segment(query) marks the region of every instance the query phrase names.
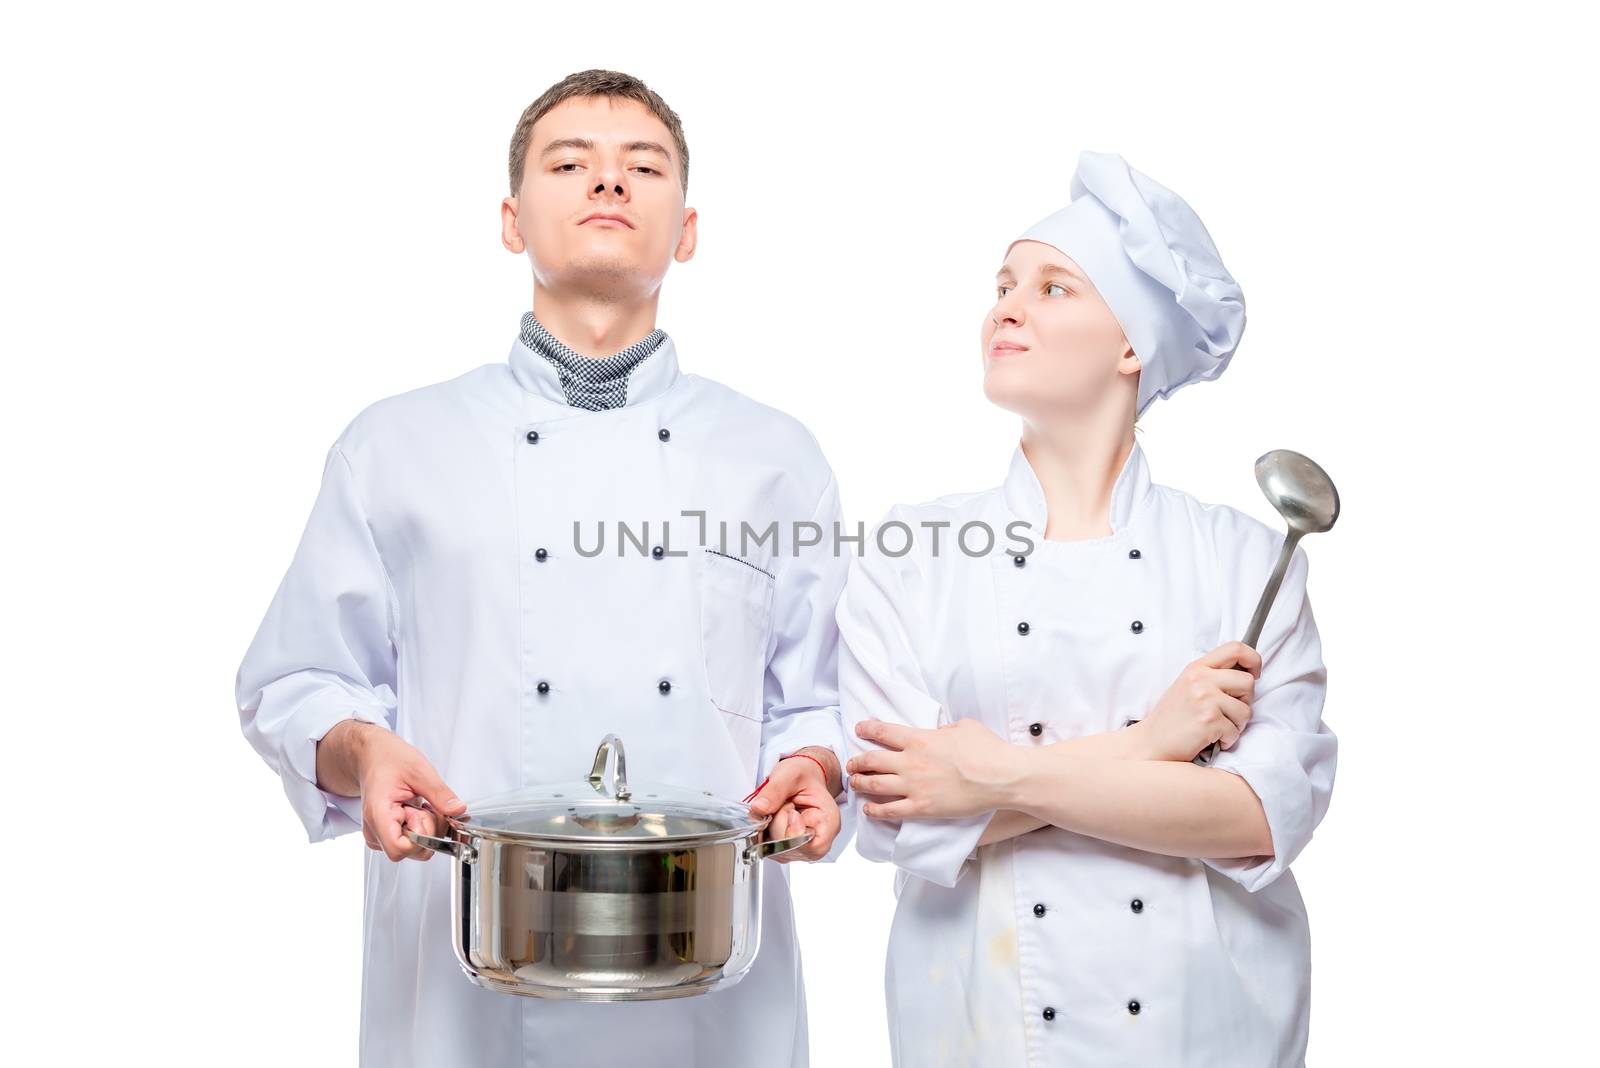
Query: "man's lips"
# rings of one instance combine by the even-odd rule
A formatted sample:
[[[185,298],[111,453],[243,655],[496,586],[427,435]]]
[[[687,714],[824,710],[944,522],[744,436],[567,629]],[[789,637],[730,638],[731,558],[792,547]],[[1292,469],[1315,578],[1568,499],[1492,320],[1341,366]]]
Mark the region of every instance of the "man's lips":
[[[601,213],[594,213],[580,220],[580,225],[596,222],[603,224],[612,224],[625,226],[632,229],[633,225],[620,215]]]

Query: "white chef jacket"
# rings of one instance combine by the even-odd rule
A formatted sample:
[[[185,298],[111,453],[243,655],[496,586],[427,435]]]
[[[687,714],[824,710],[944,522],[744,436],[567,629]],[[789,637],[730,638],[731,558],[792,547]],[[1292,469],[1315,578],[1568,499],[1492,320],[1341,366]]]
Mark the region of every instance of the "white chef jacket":
[[[886,981],[892,1047],[899,1066],[1210,1066],[1275,1068],[1304,1063],[1309,1011],[1309,934],[1303,902],[1289,868],[1326,811],[1334,778],[1337,739],[1321,721],[1326,675],[1306,588],[1307,556],[1297,548],[1257,647],[1264,659],[1246,731],[1213,765],[1245,778],[1262,802],[1274,846],[1273,857],[1200,860],[1157,855],[1053,827],[978,848],[989,814],[963,819],[858,820],[856,842],[862,855],[898,865]],[[927,728],[962,717],[975,717],[1015,746],[1035,746],[1119,728],[1148,714],[1188,661],[1243,634],[1280,550],[1283,535],[1244,513],[1151,482],[1144,453],[1136,442],[1114,485],[1108,536],[1076,541],[1043,541],[1047,512],[1043,489],[1019,445],[1002,487],[891,509],[884,521],[898,520],[917,533],[909,553],[891,558],[869,538],[839,604],[841,701],[847,737],[860,752],[853,725],[870,718]],[[987,522],[996,533],[993,551],[969,558],[953,542],[968,522]],[[936,557],[925,523],[947,522]],[[907,540],[898,530],[882,539],[892,552]],[[978,527],[966,541],[974,553],[986,548]]]
[[[314,745],[335,723],[351,717],[386,726],[418,748],[466,803],[531,784],[584,779],[604,734],[621,736],[633,779],[700,788],[730,799],[744,798],[782,756],[811,745],[843,752],[837,708],[835,608],[848,563],[823,544],[796,552],[787,528],[802,520],[830,529],[840,510],[836,481],[815,439],[798,421],[705,378],[681,372],[671,337],[631,372],[625,406],[595,413],[567,405],[555,367],[516,340],[507,359],[368,406],[329,448],[320,491],[292,562],[238,670],[236,699],[246,737],[278,775],[312,842],[360,830],[360,802],[318,789]],[[451,950],[450,859],[396,862],[366,851],[360,1063],[372,1066],[727,1066],[807,1064],[806,1006],[785,865],[765,864],[761,949],[748,975],[732,987],[684,999],[625,1004],[552,1002],[481,989],[466,979]],[[740,523],[781,525],[778,541],[741,545]],[[829,858],[849,840],[847,823]]]

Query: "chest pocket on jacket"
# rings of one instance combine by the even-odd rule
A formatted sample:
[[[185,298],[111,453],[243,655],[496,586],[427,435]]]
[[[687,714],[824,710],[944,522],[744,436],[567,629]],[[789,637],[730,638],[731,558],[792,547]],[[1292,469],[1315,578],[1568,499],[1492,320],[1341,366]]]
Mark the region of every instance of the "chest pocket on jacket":
[[[709,697],[719,709],[760,722],[763,718],[764,681],[775,581],[773,575],[755,564],[708,549],[703,552],[700,597],[700,619],[704,666]]]

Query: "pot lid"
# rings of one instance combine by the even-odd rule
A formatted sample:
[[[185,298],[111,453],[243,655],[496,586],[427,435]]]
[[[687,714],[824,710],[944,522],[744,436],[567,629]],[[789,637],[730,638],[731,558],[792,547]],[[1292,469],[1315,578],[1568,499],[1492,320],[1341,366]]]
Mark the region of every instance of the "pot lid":
[[[762,827],[767,820],[750,816],[747,805],[682,787],[649,783],[628,784],[622,740],[609,734],[601,741],[589,778],[560,784],[530,786],[469,804],[467,813],[451,822],[502,837],[521,837],[594,843],[598,841],[640,842],[741,836]]]

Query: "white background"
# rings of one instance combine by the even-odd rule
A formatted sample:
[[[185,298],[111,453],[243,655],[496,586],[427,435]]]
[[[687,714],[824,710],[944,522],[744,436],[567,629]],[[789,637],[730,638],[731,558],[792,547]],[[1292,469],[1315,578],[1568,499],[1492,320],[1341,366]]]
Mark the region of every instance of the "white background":
[[[811,426],[837,469],[849,520],[874,521],[890,503],[997,484],[1019,427],[981,396],[977,334],[1006,244],[1064,202],[1078,150],[1115,151],[1195,205],[1247,295],[1250,324],[1228,374],[1152,407],[1140,433],[1156,480],[1278,522],[1251,479],[1256,455],[1283,446],[1313,455],[1339,482],[1345,511],[1335,530],[1306,542],[1330,682],[1325,717],[1342,742],[1333,807],[1295,869],[1313,921],[1312,1065],[1570,1063],[1593,1055],[1595,658],[1594,437],[1596,187],[1591,33],[1537,3],[1477,14],[1463,7],[1327,7],[988,5],[946,10],[810,4],[794,8],[280,3],[10,7],[0,39],[4,134],[0,422],[4,475],[5,953],[7,1063],[320,1064],[354,1064],[360,972],[360,835],[309,846],[275,779],[244,742],[232,702],[233,673],[295,548],[332,438],[368,402],[503,359],[532,294],[528,265],[498,244],[506,145],[523,106],[566,73],[600,65],[640,75],[682,115],[691,147],[689,200],[702,215],[699,255],[669,273],[660,315],[688,368],[784,408]],[[836,866],[795,871],[816,1065],[886,1065],[881,976],[892,872],[851,855]]]

